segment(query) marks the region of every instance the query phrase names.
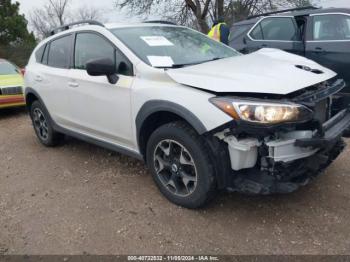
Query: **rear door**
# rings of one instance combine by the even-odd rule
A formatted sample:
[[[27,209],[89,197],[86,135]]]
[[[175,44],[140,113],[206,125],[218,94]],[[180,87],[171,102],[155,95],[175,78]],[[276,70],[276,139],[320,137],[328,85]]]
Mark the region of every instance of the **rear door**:
[[[256,51],[262,48],[276,48],[284,50],[296,54],[303,55],[304,51],[304,45],[301,38],[301,35],[294,17],[284,16],[274,16],[272,17],[265,17],[260,20],[248,33],[246,38],[247,46],[250,52]]]
[[[72,34],[61,36],[47,43],[43,52],[42,57],[37,57],[37,63],[34,64],[35,69],[31,70],[33,73],[33,79],[34,85],[44,102],[55,122],[62,125],[66,124],[70,113],[68,110],[68,96],[67,92],[69,69],[71,63],[72,43]]]
[[[308,38],[306,45],[306,56],[322,65],[331,69],[338,73],[338,76],[346,81],[348,86],[343,92],[350,93],[350,76],[349,72],[350,68],[350,14],[332,13],[330,14],[318,14],[312,15],[309,23]]]

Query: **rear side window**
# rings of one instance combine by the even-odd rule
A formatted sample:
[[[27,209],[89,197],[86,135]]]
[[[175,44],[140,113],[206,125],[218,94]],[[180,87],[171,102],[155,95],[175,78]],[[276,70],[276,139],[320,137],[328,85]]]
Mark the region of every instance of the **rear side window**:
[[[314,40],[350,40],[350,16],[333,14],[331,15],[322,15],[314,16],[314,26],[313,30]]]
[[[90,33],[79,33],[76,38],[75,49],[75,58],[74,67],[77,69],[86,69],[86,65],[88,61],[97,59],[106,58],[111,58],[115,63],[115,53],[114,48],[107,40],[96,34]]]
[[[287,41],[291,41],[300,40],[300,38],[296,24],[293,18],[287,17],[277,17],[273,18],[266,18],[261,21],[254,29],[249,35],[255,40],[266,40]]]
[[[68,68],[70,63],[71,38],[70,34],[69,36],[65,36],[52,41],[50,45],[48,56],[48,65],[52,67],[61,68]]]

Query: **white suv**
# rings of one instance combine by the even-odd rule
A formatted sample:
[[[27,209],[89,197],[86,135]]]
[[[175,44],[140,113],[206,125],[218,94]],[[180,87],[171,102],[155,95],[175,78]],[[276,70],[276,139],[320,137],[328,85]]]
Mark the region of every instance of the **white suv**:
[[[58,28],[51,37],[42,41],[34,51],[26,68],[25,80],[26,100],[37,136],[44,145],[53,146],[62,140],[63,135],[68,135],[144,160],[161,192],[171,201],[184,207],[195,208],[202,206],[221,189],[252,194],[264,194],[292,192],[318,174],[336,158],[344,147],[341,136],[350,123],[350,115],[347,108],[340,103],[336,93],[344,87],[344,81],[335,79],[336,73],[310,60],[275,49],[264,49],[248,55],[244,55],[189,28],[161,23],[147,23],[132,25],[103,25],[93,21],[83,21]]]

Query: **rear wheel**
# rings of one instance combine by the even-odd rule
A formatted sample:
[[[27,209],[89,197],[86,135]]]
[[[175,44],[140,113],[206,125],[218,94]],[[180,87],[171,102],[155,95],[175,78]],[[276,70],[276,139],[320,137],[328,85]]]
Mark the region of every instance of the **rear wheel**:
[[[151,136],[147,145],[147,164],[159,189],[167,199],[176,204],[188,208],[197,208],[204,205],[215,196],[216,189],[216,185],[213,166],[212,166],[208,150],[205,145],[204,139],[196,133],[193,129],[183,122],[174,122],[160,127]]]
[[[64,136],[53,129],[50,119],[43,106],[39,101],[35,101],[31,106],[30,110],[30,114],[35,132],[40,142],[44,145],[50,147],[58,145],[60,143]]]

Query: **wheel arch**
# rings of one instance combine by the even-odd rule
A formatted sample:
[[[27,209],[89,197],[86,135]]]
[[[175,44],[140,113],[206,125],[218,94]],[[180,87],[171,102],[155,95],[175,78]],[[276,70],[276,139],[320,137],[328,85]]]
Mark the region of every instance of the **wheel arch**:
[[[147,102],[143,105],[139,111],[136,118],[136,128],[137,140],[140,152],[146,161],[146,150],[147,142],[153,131],[162,125],[171,122],[181,120],[187,122],[198,134],[202,135],[208,131],[202,122],[198,118],[196,115],[186,108],[178,104],[169,101],[161,100],[153,100]]]
[[[39,101],[44,105],[42,100],[40,96],[35,90],[30,87],[26,87],[28,88],[25,88],[25,98],[27,110],[30,111],[31,106],[33,103],[33,102],[38,100]]]

